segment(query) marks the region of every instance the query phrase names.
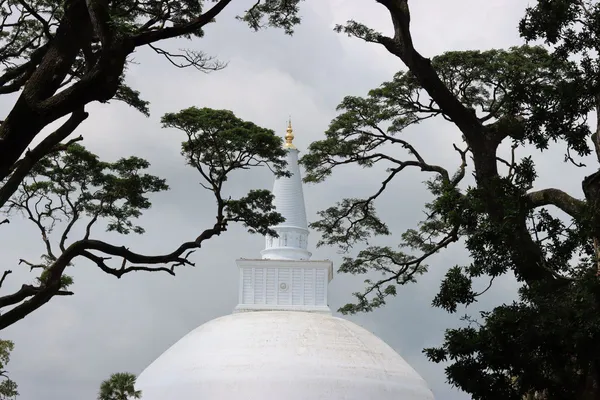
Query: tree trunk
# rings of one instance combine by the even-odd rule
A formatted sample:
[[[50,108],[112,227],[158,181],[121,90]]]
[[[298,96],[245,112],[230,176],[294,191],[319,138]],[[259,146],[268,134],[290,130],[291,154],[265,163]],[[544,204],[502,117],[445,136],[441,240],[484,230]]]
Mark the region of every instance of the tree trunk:
[[[600,277],[600,170],[585,178],[582,183],[582,188],[587,202],[589,215],[592,232],[592,236],[593,242],[597,265],[597,273]]]

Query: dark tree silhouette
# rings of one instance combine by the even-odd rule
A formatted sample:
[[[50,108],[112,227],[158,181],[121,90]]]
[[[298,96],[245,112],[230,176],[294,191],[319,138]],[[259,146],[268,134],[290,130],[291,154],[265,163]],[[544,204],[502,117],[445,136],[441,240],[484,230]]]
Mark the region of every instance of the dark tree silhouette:
[[[454,313],[458,307],[473,304],[488,289],[476,290],[472,282],[484,279],[489,288],[498,276],[513,274],[519,282],[519,297],[515,301],[465,319],[465,327],[447,330],[442,346],[425,350],[433,362],[448,362],[447,380],[478,399],[508,399],[537,398],[560,399],[596,399],[600,394],[600,206],[600,171],[597,165],[586,167],[579,158],[595,153],[600,161],[599,124],[592,128],[587,116],[600,114],[599,62],[600,46],[600,4],[594,0],[540,0],[533,3],[519,27],[525,40],[542,39],[548,46],[522,46],[504,50],[472,51],[451,51],[429,59],[421,55],[411,33],[408,0],[377,0],[389,13],[393,27],[393,36],[384,35],[354,20],[335,29],[385,48],[407,67],[364,97],[346,97],[339,106],[340,115],[332,121],[324,139],[314,143],[302,160],[308,171],[306,181],[320,182],[335,170],[349,164],[362,166],[385,165],[388,171],[376,193],[357,199],[345,199],[320,213],[320,220],[312,225],[322,232],[322,244],[338,245],[346,251],[376,235],[391,235],[386,222],[375,213],[375,203],[402,171],[419,170],[430,175],[427,185],[433,200],[426,205],[426,217],[416,229],[410,229],[402,235],[401,248],[365,245],[357,254],[348,254],[340,268],[344,272],[359,274],[376,271],[363,292],[355,293],[356,301],[340,310],[349,313],[368,311],[380,306],[404,284],[413,281],[426,271],[428,258],[453,243],[463,242],[472,257],[467,265],[451,265],[432,304]],[[402,135],[405,129],[431,118],[440,118],[461,131],[463,140],[447,150],[456,154],[456,169],[450,170],[427,158]],[[565,147],[565,165],[582,168],[582,199],[555,187],[533,190],[537,175],[530,148],[544,150],[555,143]],[[502,159],[498,149],[504,143],[513,148],[511,157]],[[464,178],[473,173],[473,184]]]

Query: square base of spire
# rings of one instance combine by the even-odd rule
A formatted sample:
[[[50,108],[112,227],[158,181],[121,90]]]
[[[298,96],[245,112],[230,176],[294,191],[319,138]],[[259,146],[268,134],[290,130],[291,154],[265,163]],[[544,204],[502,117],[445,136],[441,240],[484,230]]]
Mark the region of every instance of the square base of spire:
[[[239,303],[235,310],[242,311],[277,310],[320,312],[330,312],[328,305],[328,284],[333,276],[333,264],[330,260],[313,261],[278,260],[260,259],[240,259],[236,261],[240,272],[239,295]]]

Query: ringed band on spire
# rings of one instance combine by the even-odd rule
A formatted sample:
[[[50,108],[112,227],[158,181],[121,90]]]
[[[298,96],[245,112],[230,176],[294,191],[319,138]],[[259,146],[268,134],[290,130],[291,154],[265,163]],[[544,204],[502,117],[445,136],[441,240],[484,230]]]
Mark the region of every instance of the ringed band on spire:
[[[286,130],[285,141],[284,147],[290,149],[296,149],[296,147],[293,143],[294,136],[292,127],[291,122],[291,117],[288,122],[288,126]]]

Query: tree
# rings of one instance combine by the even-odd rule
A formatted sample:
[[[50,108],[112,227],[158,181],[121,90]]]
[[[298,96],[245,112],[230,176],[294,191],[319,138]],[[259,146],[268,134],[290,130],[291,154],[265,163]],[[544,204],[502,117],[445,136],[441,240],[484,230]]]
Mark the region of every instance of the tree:
[[[105,102],[114,99],[121,100],[147,114],[149,104],[142,100],[139,93],[125,84],[124,76],[129,56],[137,49],[146,45],[179,67],[192,66],[204,71],[219,69],[224,66],[201,52],[189,51],[175,55],[156,46],[158,42],[177,37],[203,37],[203,28],[214,20],[232,0],[207,1],[165,0],[146,2],[133,1],[85,0],[51,1],[41,0],[5,0],[0,3],[2,8],[0,61],[6,66],[0,78],[0,94],[20,92],[18,99],[0,126],[0,179],[15,177],[4,184],[0,193],[0,205],[4,204],[18,185],[20,176],[24,176],[28,169],[74,131],[87,116],[84,106],[95,101]],[[266,0],[257,2],[238,18],[255,30],[266,26],[279,27],[291,34],[294,26],[300,22],[297,12],[299,1]],[[27,152],[21,162],[17,162],[25,150],[47,125],[66,116],[70,116],[57,131],[45,137],[39,145]]]
[[[206,229],[196,238],[182,244],[175,251],[160,255],[145,255],[93,238],[93,233],[98,224],[104,224],[106,230],[125,235],[132,233],[141,234],[145,231],[133,221],[152,205],[148,195],[169,189],[165,180],[142,172],[149,167],[148,161],[135,157],[124,158],[113,162],[104,162],[77,143],[71,144],[61,151],[48,155],[36,164],[5,207],[8,216],[21,213],[37,227],[44,245],[44,252],[38,261],[21,259],[20,263],[40,272],[34,284],[24,284],[17,292],[0,297],[0,309],[12,307],[0,315],[0,329],[7,327],[39,308],[55,296],[73,295],[69,289],[74,280],[64,272],[78,259],[89,260],[102,271],[118,278],[134,271],[163,272],[174,275],[176,266],[195,265],[188,257],[207,240],[226,231],[229,223],[241,223],[252,232],[275,234],[269,227],[282,221],[281,215],[275,212],[272,204],[273,196],[269,191],[255,189],[240,199],[223,198],[223,186],[232,172],[266,165],[278,174],[284,174],[282,139],[276,136],[273,131],[239,119],[231,111],[190,108],[177,113],[166,114],[163,118],[164,127],[185,131],[187,138],[182,144],[182,153],[187,163],[201,174],[203,187],[213,193],[216,204],[214,225]],[[110,266],[111,258],[121,259],[117,266]],[[7,270],[0,281],[0,287],[11,271]]]
[[[396,176],[404,170],[418,169],[431,175],[426,185],[433,198],[426,206],[426,219],[402,235],[400,251],[387,246],[367,246],[344,258],[340,271],[357,274],[373,271],[384,274],[382,279],[367,280],[364,292],[355,293],[356,301],[341,308],[342,313],[365,312],[384,305],[387,298],[396,294],[397,286],[414,281],[427,270],[427,258],[455,242],[463,242],[472,256],[469,264],[450,267],[432,304],[451,312],[474,303],[487,290],[475,291],[473,281],[486,279],[491,287],[496,277],[512,273],[520,284],[518,300],[481,313],[477,318],[465,316],[465,327],[447,330],[442,346],[424,350],[431,361],[451,363],[446,370],[448,380],[477,399],[520,399],[524,396],[557,399],[591,399],[600,396],[600,296],[599,271],[600,171],[581,179],[585,199],[579,199],[557,188],[532,190],[537,176],[530,146],[543,151],[556,142],[565,147],[565,162],[581,167],[578,157],[590,155],[594,149],[600,161],[597,128],[593,134],[587,117],[590,112],[600,113],[598,62],[600,5],[595,1],[540,0],[528,10],[520,29],[526,39],[544,39],[553,47],[522,46],[504,50],[448,52],[428,60],[419,53],[410,33],[410,13],[407,0],[376,0],[388,10],[394,27],[394,37],[386,36],[352,20],[336,30],[383,46],[408,68],[364,97],[346,97],[339,106],[340,115],[332,121],[324,139],[313,143],[302,161],[307,170],[306,181],[319,183],[342,165],[353,164],[365,167],[386,164],[388,173],[376,193],[361,199],[345,199],[320,213],[320,220],[311,225],[322,233],[321,245],[339,245],[345,252],[375,236],[392,234],[373,206]],[[463,144],[454,144],[457,160],[454,172],[424,158],[417,148],[402,138],[403,131],[422,121],[437,116],[460,129]],[[508,160],[501,157],[498,146],[509,143],[513,152]],[[464,178],[473,171],[474,184]]]
[[[0,124],[0,207],[6,206],[26,178],[36,176],[35,168],[40,161],[68,148],[83,137],[69,138],[88,116],[87,105],[94,102],[122,101],[148,116],[149,105],[134,88],[127,86],[125,76],[131,53],[146,46],[178,68],[192,67],[204,72],[220,70],[226,65],[205,54],[191,49],[174,54],[159,46],[170,38],[202,38],[204,26],[214,21],[232,0],[155,0],[151,1],[71,0],[60,1],[40,0],[0,0],[0,61],[4,67],[0,71],[0,95],[17,96],[12,107]],[[294,26],[299,23],[298,6],[301,0],[259,0],[238,18],[254,30],[270,27],[282,28],[287,34],[292,34]],[[34,296],[13,310],[0,316],[0,329],[10,325],[47,301],[60,290],[60,272],[49,279],[46,289],[26,287],[14,297],[7,295],[0,298],[0,308],[16,304]],[[125,253],[125,248],[96,248],[107,256],[127,255],[141,262],[165,258]],[[58,257],[57,262],[67,265],[76,251],[71,251]],[[193,245],[188,243],[173,251],[171,259],[176,258]],[[49,133],[44,129],[53,123],[61,123],[55,131]],[[101,265],[102,254],[94,261]],[[6,220],[2,220],[2,228],[7,229]]]
[[[140,399],[142,395],[141,390],[135,390],[136,375],[129,373],[115,373],[110,376],[110,378],[102,382],[100,386],[100,390],[97,399],[100,400],[123,400]]]
[[[5,400],[11,400],[15,398],[19,395],[18,390],[18,385],[13,380],[9,378],[6,369],[6,367],[10,360],[11,353],[14,349],[14,343],[9,340],[0,340],[0,375],[3,379],[0,383],[0,399]]]

